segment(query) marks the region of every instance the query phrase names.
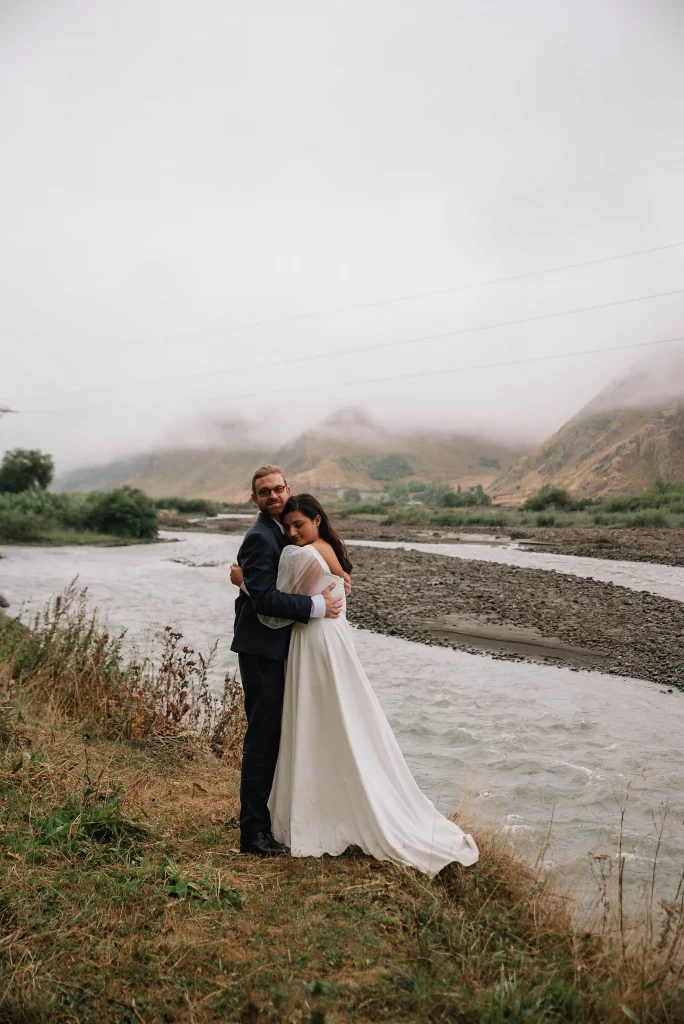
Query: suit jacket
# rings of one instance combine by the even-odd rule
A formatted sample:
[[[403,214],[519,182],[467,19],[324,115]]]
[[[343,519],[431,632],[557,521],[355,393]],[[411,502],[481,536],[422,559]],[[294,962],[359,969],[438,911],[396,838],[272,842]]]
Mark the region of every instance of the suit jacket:
[[[280,593],[276,588],[279,558],[287,540],[271,517],[261,513],[247,532],[238,553],[237,561],[243,571],[248,596],[241,589],[235,604],[235,621],[232,651],[275,660],[286,660],[288,653],[291,627],[275,629],[262,625],[257,613],[308,623],[311,615],[313,601],[309,596]]]

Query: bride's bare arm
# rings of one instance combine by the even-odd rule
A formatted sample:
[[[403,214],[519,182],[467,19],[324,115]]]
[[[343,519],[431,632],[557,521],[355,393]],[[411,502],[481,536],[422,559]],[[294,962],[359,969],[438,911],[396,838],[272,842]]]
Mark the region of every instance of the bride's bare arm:
[[[343,579],[347,576],[343,569],[331,545],[320,537],[313,542],[313,546],[318,550],[326,562],[331,573]]]

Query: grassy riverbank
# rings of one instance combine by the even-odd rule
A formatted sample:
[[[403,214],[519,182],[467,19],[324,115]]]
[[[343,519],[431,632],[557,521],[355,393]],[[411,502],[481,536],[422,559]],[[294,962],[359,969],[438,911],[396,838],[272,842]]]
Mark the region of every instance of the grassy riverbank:
[[[666,483],[658,481],[648,491],[632,494],[618,494],[602,499],[576,499],[563,488],[544,486],[517,509],[493,505],[487,495],[481,495],[488,500],[475,503],[474,492],[450,493],[438,503],[411,505],[388,498],[388,504],[362,504],[341,506],[340,515],[347,518],[362,515],[382,516],[382,525],[405,525],[471,528],[475,527],[498,528],[533,527],[635,529],[679,529],[684,527],[684,483]]]
[[[157,537],[157,513],[153,502],[139,490],[124,487],[108,492],[95,492],[80,494],[62,494],[35,490],[0,494],[0,543],[10,544],[67,545],[116,545],[147,542]]]
[[[8,540],[0,534],[0,543],[7,544],[21,544],[35,546],[55,547],[62,546],[83,546],[116,547],[151,543],[153,538],[135,538],[118,536],[114,534],[100,533],[92,531],[61,528],[39,527],[32,531],[30,536],[20,540]]]
[[[600,527],[611,529],[676,529],[684,527],[684,515],[678,503],[676,512],[666,508],[645,508],[636,510],[606,511],[599,509],[570,510],[554,509],[539,511],[520,509],[505,509],[493,507],[471,510],[434,509],[415,507],[399,507],[391,510],[383,518],[383,525],[401,524],[408,525],[464,527],[495,527],[508,529],[518,527],[595,528]]]
[[[0,870],[0,1022],[153,1022],[162,1021],[329,1022],[548,1022],[679,1021],[684,1011],[681,956],[682,896],[652,916],[653,926],[634,930],[605,902],[595,930],[574,930],[569,901],[551,891],[541,871],[519,859],[501,837],[473,828],[483,856],[475,869],[449,868],[434,880],[350,853],[339,859],[262,861],[237,854],[238,762],[242,726],[238,689],[230,683],[221,702],[207,690],[207,661],[183,645],[183,637],[167,628],[157,661],[126,659],[120,639],[105,633],[73,590],[27,630],[13,619],[0,624]]]

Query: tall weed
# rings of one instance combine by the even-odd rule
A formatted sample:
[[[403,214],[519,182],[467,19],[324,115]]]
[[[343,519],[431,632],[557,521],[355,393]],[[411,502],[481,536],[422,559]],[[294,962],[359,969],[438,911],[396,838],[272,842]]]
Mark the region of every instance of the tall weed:
[[[241,725],[241,690],[235,679],[228,679],[222,698],[210,691],[209,676],[217,644],[205,655],[183,642],[183,634],[168,625],[161,633],[153,653],[141,659],[125,655],[125,633],[112,635],[87,606],[87,591],[72,583],[26,626],[17,618],[0,622],[0,659],[9,665],[12,676],[38,702],[69,718],[90,722],[97,733],[110,738],[141,739],[155,735],[176,736],[183,733],[212,741],[217,748],[229,750]]]

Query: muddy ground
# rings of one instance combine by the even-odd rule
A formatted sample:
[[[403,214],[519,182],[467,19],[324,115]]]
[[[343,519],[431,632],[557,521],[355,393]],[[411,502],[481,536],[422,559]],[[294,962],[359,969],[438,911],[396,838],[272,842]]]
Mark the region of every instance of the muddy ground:
[[[350,621],[366,629],[431,644],[437,644],[517,660],[527,658],[633,677],[684,690],[684,603],[590,579],[577,578],[558,573],[401,550],[355,548],[350,552],[354,563],[353,590],[347,606]]]

